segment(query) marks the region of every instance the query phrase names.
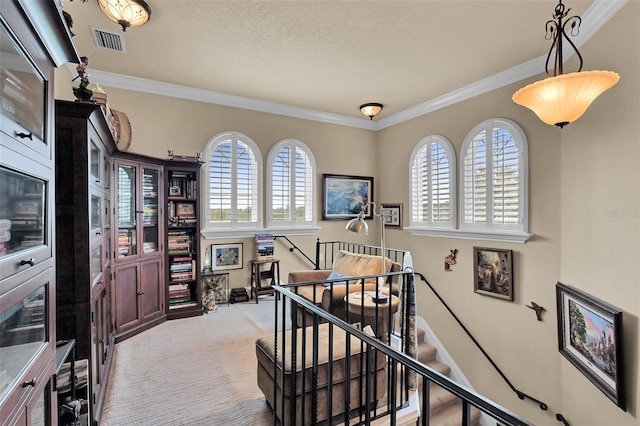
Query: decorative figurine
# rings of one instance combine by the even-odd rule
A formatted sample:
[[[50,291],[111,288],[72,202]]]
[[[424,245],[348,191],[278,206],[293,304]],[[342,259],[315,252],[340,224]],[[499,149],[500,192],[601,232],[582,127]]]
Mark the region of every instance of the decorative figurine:
[[[167,159],[169,160],[173,160],[174,156],[174,154],[173,149],[168,149],[167,152],[168,150],[168,155]]]
[[[451,265],[457,264],[456,257],[458,250],[456,249],[452,249],[454,250],[450,250],[450,254],[445,257],[444,266],[444,270],[447,271],[451,271],[450,266]]]
[[[200,163],[201,163],[205,162],[203,160],[203,153],[199,151],[197,151],[196,154],[197,161]]]
[[[72,82],[79,78],[80,78],[80,83],[78,88],[74,87],[73,92],[78,101],[85,102],[93,102],[93,91],[88,88],[89,82],[88,75],[86,71],[89,62],[88,57],[82,55],[80,64],[77,65],[76,69],[78,74],[72,81]]]
[[[531,309],[532,309],[536,312],[536,316],[538,321],[542,321],[542,320],[541,316],[543,311],[545,311],[545,308],[541,306],[540,306],[534,302],[531,302],[531,306],[527,305],[524,306],[526,306]]]

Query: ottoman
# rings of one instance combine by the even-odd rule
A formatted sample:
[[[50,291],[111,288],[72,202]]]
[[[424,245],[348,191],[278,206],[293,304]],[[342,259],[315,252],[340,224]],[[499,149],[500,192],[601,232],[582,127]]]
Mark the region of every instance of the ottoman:
[[[345,405],[346,385],[350,390],[349,406],[351,410],[364,406],[366,400],[365,381],[370,380],[371,393],[369,400],[373,406],[386,395],[386,357],[382,353],[372,354],[373,363],[370,371],[366,371],[366,344],[361,354],[361,341],[351,335],[350,360],[350,374],[345,375],[346,343],[347,333],[337,326],[333,326],[333,341],[329,343],[329,323],[323,323],[318,326],[319,352],[318,357],[317,402],[317,422],[329,419],[327,403],[331,405],[331,418],[344,413]],[[290,403],[296,403],[296,425],[311,425],[312,409],[313,367],[313,327],[297,329],[296,371],[292,372],[290,359],[291,351],[291,331],[285,331],[286,351],[284,388],[282,384],[282,331],[278,336],[278,357],[276,375],[276,393],[274,402],[274,332],[256,339],[256,352],[258,364],[257,373],[257,383],[271,408],[275,410],[277,417],[283,425],[290,425]],[[328,350],[330,343],[333,347],[332,380],[328,377],[329,354]],[[305,366],[302,365],[302,332],[306,333]],[[291,374],[295,374],[296,384],[295,393],[291,389],[290,382]],[[283,423],[281,399],[284,393],[285,403],[285,414]],[[328,402],[328,388],[330,381],[332,388],[332,400]],[[302,380],[303,374],[306,379],[302,390]],[[304,412],[302,412],[302,398],[304,398]]]

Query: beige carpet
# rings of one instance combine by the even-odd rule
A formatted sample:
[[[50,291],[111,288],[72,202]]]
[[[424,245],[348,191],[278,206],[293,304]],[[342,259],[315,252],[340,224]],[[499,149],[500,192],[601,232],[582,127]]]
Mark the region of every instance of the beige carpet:
[[[252,302],[220,306],[217,312],[197,317],[168,321],[116,345],[104,404],[101,424],[105,426],[132,425],[272,425],[271,412],[256,382],[256,368],[255,341],[257,337],[274,331],[274,296],[261,297],[259,305]]]

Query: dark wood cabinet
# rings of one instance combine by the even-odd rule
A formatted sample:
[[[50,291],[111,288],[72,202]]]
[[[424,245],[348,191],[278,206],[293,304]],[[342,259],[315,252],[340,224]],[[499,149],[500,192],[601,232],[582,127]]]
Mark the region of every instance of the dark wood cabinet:
[[[115,290],[116,322],[117,342],[129,336],[130,329],[139,332],[152,326],[165,319],[163,288],[158,284],[164,282],[162,263],[162,259],[153,259],[116,266],[115,271]]]
[[[166,320],[164,282],[164,209],[162,204],[164,200],[164,171],[161,160],[130,154],[120,154],[114,161],[115,181],[115,235],[113,288],[115,339],[117,343]]]
[[[0,1],[0,368],[0,423],[7,425],[56,424],[57,396],[52,385],[55,372],[56,328],[56,279],[55,275],[56,245],[54,238],[54,211],[55,201],[53,100],[54,68],[68,62],[79,62],[79,57],[62,16],[58,1]]]
[[[58,285],[57,298],[57,333],[60,340],[75,339],[77,360],[87,360],[89,386],[86,397],[90,406],[89,413],[94,422],[100,418],[114,342],[110,297],[112,276],[112,235],[111,222],[112,176],[111,172],[112,156],[116,151],[115,142],[102,109],[96,104],[78,102],[56,101],[56,228],[57,264],[56,273]]]

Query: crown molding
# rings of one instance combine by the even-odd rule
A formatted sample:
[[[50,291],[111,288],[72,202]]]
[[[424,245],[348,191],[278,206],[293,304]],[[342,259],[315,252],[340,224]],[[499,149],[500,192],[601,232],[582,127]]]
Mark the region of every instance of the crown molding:
[[[544,72],[546,54],[521,64],[414,106],[379,120],[374,121],[315,110],[190,87],[91,69],[92,79],[103,86],[195,101],[285,116],[325,123],[376,131],[387,128],[506,86]],[[629,1],[627,0],[596,0],[582,16],[583,21],[589,25],[582,27],[580,33],[573,39],[576,46],[580,47]],[[76,75],[75,64],[68,63],[67,67],[71,76]],[[566,60],[573,56],[574,52],[567,50]]]

